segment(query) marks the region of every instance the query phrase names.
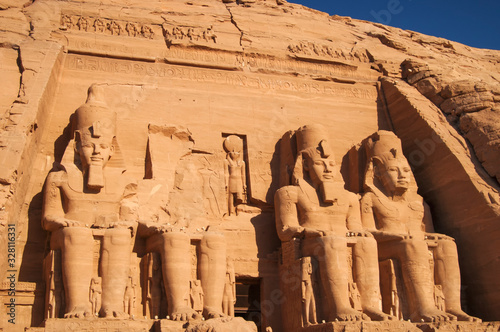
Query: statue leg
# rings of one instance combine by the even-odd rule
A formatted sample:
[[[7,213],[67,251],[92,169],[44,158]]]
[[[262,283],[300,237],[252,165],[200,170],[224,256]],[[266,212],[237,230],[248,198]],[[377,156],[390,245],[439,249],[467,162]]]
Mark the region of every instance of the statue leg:
[[[366,314],[373,320],[389,320],[396,319],[396,317],[386,314],[381,310],[380,305],[381,296],[380,289],[379,272],[377,248],[377,244],[375,239],[370,237],[358,237],[357,242],[354,246],[353,251],[354,278],[360,292],[363,311]]]
[[[433,294],[434,292],[434,286],[430,269],[427,245],[425,241],[410,239],[411,240],[394,241],[381,243],[379,247],[379,255],[381,259],[396,258],[400,261],[406,292],[409,299],[410,310],[411,312],[410,319],[415,322],[433,322],[448,321],[454,317],[436,308]]]
[[[344,237],[326,236],[321,238],[305,239],[303,242],[302,252],[304,256],[315,256],[319,263],[320,272],[323,291],[325,292],[324,297],[328,302],[328,306],[331,317],[327,319],[330,321],[337,319],[341,321],[351,321],[360,320],[364,318],[362,313],[352,308],[349,301],[348,286],[347,242]]]
[[[200,246],[200,253],[198,261],[198,269],[204,295],[204,315],[207,319],[212,318],[220,317],[224,316],[222,309],[222,303],[224,291],[226,270],[226,244],[223,234],[207,233],[202,239]]]
[[[445,308],[446,312],[455,316],[461,321],[481,321],[480,319],[468,315],[461,309],[460,296],[460,291],[461,283],[458,256],[456,245],[454,241],[448,240],[438,240],[438,245],[434,252],[435,256],[435,268],[436,284],[442,285],[445,298]]]
[[[235,214],[236,213],[235,204],[234,199],[235,201],[235,194],[231,192],[229,192],[228,195],[228,206],[229,214],[230,216]]]
[[[104,234],[102,245],[101,262],[102,288],[102,304],[100,312],[100,317],[110,317],[125,318],[129,316],[124,312],[123,304],[130,266],[130,259],[132,247],[131,238],[131,230],[122,228],[116,228],[112,229],[107,229]]]
[[[308,321],[312,324],[317,324],[317,312],[313,289],[310,289],[309,302],[309,314]]]
[[[52,233],[51,244],[52,249],[61,249],[63,282],[64,286],[66,303],[65,318],[79,318],[92,316],[91,311],[91,305],[89,297],[90,285],[93,270],[92,266],[93,260],[93,239],[91,230],[83,227],[64,227]]]
[[[162,268],[164,284],[168,303],[168,312],[172,320],[180,320],[184,321],[193,318],[199,318],[199,314],[190,307],[189,302],[189,284],[191,272],[190,245],[190,239],[188,235],[184,233],[170,232],[159,234],[161,238],[161,248]]]

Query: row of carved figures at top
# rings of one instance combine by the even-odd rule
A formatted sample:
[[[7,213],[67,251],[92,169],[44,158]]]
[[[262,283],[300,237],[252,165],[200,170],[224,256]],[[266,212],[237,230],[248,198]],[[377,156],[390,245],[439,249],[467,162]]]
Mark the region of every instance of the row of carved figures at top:
[[[132,37],[141,37],[149,39],[155,38],[153,28],[149,25],[139,23],[119,21],[115,20],[82,16],[74,16],[63,14],[61,17],[61,22],[60,30],[71,30],[76,29],[87,32],[91,31],[101,33],[109,33],[112,35],[121,35],[125,34]]]
[[[205,29],[201,29],[190,27],[179,27],[177,26],[173,27],[163,26],[163,33],[167,41],[182,40],[187,39],[191,41],[197,41],[201,40],[207,42],[212,42],[216,43],[217,36],[214,32],[213,27],[211,26]]]
[[[341,58],[347,60],[357,60],[361,62],[371,62],[365,50],[358,50],[347,52],[341,49],[334,49],[333,47],[326,45],[321,45],[313,42],[307,41],[302,41],[295,44],[290,44],[288,47],[288,51],[293,54],[302,55],[313,55],[326,57],[333,58]]]
[[[118,36],[125,35],[132,37],[141,37],[149,39],[153,39],[155,36],[154,28],[150,25],[134,22],[130,22],[108,19],[83,16],[76,16],[61,14],[60,30],[71,30],[76,29],[80,31],[90,32],[105,33]],[[217,36],[214,31],[212,26],[204,29],[189,27],[170,26],[164,23],[162,27],[162,32],[166,40],[170,41],[179,40],[201,41],[210,42],[216,42]]]
[[[281,143],[281,172],[291,170],[290,179],[275,194],[276,230],[282,242],[283,265],[288,266],[299,257],[312,257],[317,261],[325,319],[347,321],[366,319],[381,320],[396,319],[391,313],[383,312],[380,306],[379,262],[389,259],[397,261],[408,300],[409,320],[418,321],[479,320],[462,312],[460,300],[460,276],[456,245],[452,238],[434,232],[428,207],[417,193],[410,167],[403,154],[400,140],[391,132],[379,131],[364,142],[367,153],[364,194],[360,202],[356,195],[346,190],[324,129],[318,125],[309,125],[283,137]],[[99,238],[99,267],[102,293],[99,313],[100,317],[127,317],[123,303],[130,274],[131,253],[136,234],[145,240],[145,252],[159,254],[169,317],[175,320],[198,319],[201,315],[188,304],[192,267],[191,242],[197,242],[197,276],[204,294],[202,314],[206,319],[225,315],[222,308],[228,259],[224,234],[211,227],[197,232],[172,224],[141,218],[139,214],[138,185],[127,178],[116,137],[116,114],[106,107],[101,86],[92,86],[86,103],[77,109],[74,116],[73,137],[64,154],[60,167],[49,173],[45,184],[42,225],[50,234],[51,251],[61,250],[61,276],[64,282],[65,317],[84,317],[92,315],[92,304],[89,297],[94,268],[94,239]],[[241,138],[229,136],[225,139],[228,205],[241,203],[245,198],[245,178]],[[360,295],[361,311],[352,307],[349,300],[349,269]],[[444,301],[444,311],[435,307],[435,284],[442,286]],[[292,255],[287,248],[298,242],[300,250]],[[283,306],[303,300],[299,297],[287,299]],[[352,247],[352,268],[348,262],[348,246]],[[434,268],[429,262],[429,249],[434,253]],[[158,190],[158,185],[146,192],[151,195]],[[170,159],[175,153],[174,149],[168,148]]]

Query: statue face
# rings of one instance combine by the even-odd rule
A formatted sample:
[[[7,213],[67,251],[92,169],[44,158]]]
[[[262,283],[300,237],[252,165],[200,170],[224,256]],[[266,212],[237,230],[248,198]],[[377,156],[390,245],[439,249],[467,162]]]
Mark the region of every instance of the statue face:
[[[316,187],[324,183],[329,182],[334,182],[336,174],[338,173],[337,168],[336,162],[332,159],[328,158],[323,158],[318,154],[313,158],[307,157],[306,166],[305,168],[308,173],[313,185]]]
[[[392,193],[400,190],[405,191],[409,188],[410,180],[411,169],[409,165],[406,160],[398,159],[388,160],[384,165],[380,165],[381,171],[380,169],[379,177],[383,185],[386,190]]]
[[[91,137],[90,134],[85,134],[81,136],[81,140],[78,145],[79,153],[84,167],[93,166],[99,166],[103,168],[106,164],[112,155],[114,150],[114,146],[112,144],[112,137],[100,136],[102,137]]]
[[[241,154],[237,151],[232,151],[228,153],[230,154],[229,155],[231,159],[231,160],[236,161],[239,159],[240,155]]]

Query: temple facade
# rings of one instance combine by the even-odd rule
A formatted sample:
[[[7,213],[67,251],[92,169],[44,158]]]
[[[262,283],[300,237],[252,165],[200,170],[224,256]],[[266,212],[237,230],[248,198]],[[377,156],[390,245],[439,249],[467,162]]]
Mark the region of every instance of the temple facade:
[[[500,236],[498,113],[500,109],[500,52],[470,48],[466,45],[378,24],[327,14],[281,0],[198,0],[188,1],[36,0],[3,5],[0,11],[0,70],[5,86],[0,96],[4,111],[0,117],[0,264],[2,268],[0,327],[4,331],[414,331],[500,331]]]

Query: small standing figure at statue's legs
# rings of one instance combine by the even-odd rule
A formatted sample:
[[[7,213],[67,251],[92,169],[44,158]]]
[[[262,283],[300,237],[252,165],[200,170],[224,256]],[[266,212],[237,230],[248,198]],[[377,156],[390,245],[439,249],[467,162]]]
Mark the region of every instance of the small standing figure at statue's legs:
[[[224,148],[227,153],[225,164],[225,180],[228,199],[228,211],[229,215],[237,214],[236,206],[242,203],[246,203],[246,176],[245,163],[243,160],[243,142],[241,138],[235,135],[229,135],[224,141]]]
[[[93,277],[91,281],[90,296],[90,301],[92,304],[92,313],[94,316],[98,316],[100,308],[101,308],[101,298],[102,292],[101,279],[98,277],[94,278]]]
[[[192,309],[199,313],[200,315],[203,311],[203,305],[204,295],[200,280],[192,280],[190,283],[190,295],[191,305]]]
[[[236,302],[236,287],[234,267],[234,263],[231,258],[227,258],[227,266],[225,283],[222,307],[223,313],[229,316],[234,316],[234,306]]]
[[[136,283],[133,277],[129,275],[129,277],[125,291],[124,298],[124,312],[130,315],[132,315],[135,304],[136,297],[135,293]]]
[[[314,281],[314,275],[313,266],[311,261],[311,257],[304,257],[302,260],[302,306],[304,326],[307,326],[311,324],[317,324],[316,313],[316,305],[313,285]]]

